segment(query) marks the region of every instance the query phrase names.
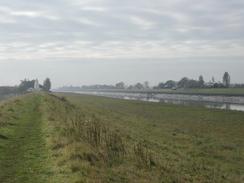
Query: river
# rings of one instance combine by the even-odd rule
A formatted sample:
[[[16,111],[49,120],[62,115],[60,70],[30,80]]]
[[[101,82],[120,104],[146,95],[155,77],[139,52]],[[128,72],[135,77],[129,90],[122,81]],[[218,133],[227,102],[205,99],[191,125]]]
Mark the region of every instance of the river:
[[[210,95],[212,96],[206,95],[197,95],[175,94],[167,94],[159,93],[154,94],[140,93],[118,92],[110,92],[90,91],[78,91],[72,93],[86,94],[98,96],[102,96],[106,97],[123,99],[128,100],[136,100],[152,102],[159,102],[172,104],[183,105],[193,105],[204,106],[208,108],[214,108],[218,109],[229,110],[244,111],[244,97],[232,96],[218,96]]]

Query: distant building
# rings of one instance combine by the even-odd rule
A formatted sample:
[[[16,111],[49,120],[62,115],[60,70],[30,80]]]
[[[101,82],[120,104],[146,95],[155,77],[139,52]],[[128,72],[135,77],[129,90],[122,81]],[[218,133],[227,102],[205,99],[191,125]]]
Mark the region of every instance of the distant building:
[[[205,82],[205,87],[210,88],[214,87],[214,85],[215,83],[211,81],[206,83]]]
[[[40,91],[40,88],[38,79],[36,79],[34,85],[34,91]]]
[[[41,90],[38,79],[36,79],[34,83],[34,86],[28,89],[27,88],[27,92],[41,91]]]

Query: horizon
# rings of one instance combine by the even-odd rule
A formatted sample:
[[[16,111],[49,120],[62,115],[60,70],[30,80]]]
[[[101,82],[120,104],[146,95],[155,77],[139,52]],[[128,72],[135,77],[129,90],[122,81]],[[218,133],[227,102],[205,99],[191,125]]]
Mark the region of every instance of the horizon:
[[[116,70],[117,64],[116,60],[93,60],[94,63],[100,67],[98,77],[88,77],[98,69],[93,65],[95,64],[88,61],[75,63],[77,61],[71,61],[65,64],[57,65],[60,61],[43,62],[41,61],[33,61],[33,64],[37,65],[37,67],[28,67],[30,61],[12,64],[13,63],[5,63],[6,68],[0,68],[1,86],[19,85],[21,80],[28,79],[30,80],[38,78],[41,84],[48,76],[51,79],[53,88],[58,88],[64,86],[76,86],[102,84],[113,85],[121,81],[125,82],[128,85],[134,84],[140,82],[148,81],[151,86],[156,85],[161,82],[165,82],[168,80],[173,80],[178,81],[184,77],[188,77],[190,79],[197,79],[201,74],[206,82],[210,81],[214,77],[216,82],[222,82],[222,79],[224,72],[229,72],[231,79],[231,83],[235,84],[238,83],[244,83],[243,77],[241,77],[243,73],[242,68],[242,63],[241,59],[236,59],[234,63],[227,60],[222,60],[221,68],[219,66],[219,62],[207,60],[207,62],[203,60],[203,61],[197,63],[193,61],[189,62],[188,60],[181,60],[180,64],[165,60],[131,60],[120,64],[120,71]],[[12,80],[5,76],[5,72],[12,73]],[[27,68],[23,70],[19,70],[20,66],[19,64],[24,67],[26,66]],[[69,74],[65,76],[65,81],[62,76],[68,72]],[[183,69],[182,68],[187,62],[187,67]],[[137,73],[135,77],[135,67],[137,69]],[[211,64],[211,68],[209,68],[209,64]],[[110,70],[106,68],[110,66]],[[48,71],[44,69],[48,67]],[[109,74],[105,73],[109,71]],[[167,67],[163,66],[167,65]]]

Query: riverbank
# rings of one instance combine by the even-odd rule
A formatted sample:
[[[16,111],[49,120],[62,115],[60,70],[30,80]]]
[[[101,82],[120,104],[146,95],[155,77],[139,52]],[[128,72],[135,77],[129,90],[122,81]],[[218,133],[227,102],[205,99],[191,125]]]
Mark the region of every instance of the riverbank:
[[[35,93],[11,99],[0,106],[0,182],[9,183],[16,183],[23,182],[27,183],[38,182],[62,183],[93,182],[156,182],[214,182],[218,183],[237,182],[243,182],[244,165],[244,132],[244,113],[235,111],[225,111],[192,106],[185,106],[137,101],[132,101],[77,94],[55,94]]]

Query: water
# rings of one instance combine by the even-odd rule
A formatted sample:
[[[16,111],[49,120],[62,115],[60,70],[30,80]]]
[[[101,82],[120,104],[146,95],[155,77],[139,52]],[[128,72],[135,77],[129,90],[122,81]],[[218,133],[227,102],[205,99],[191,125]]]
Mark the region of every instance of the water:
[[[199,106],[203,106],[209,108],[218,109],[229,110],[244,111],[244,105],[238,104],[234,104],[218,103],[210,102],[192,101],[174,100],[160,99],[162,100],[150,98],[139,98],[127,97],[123,97],[123,99],[130,100],[138,100],[152,102],[158,102],[170,104],[182,105],[187,106],[194,105]]]
[[[244,97],[239,97],[217,96],[209,96],[195,95],[173,94],[150,94],[142,93],[110,92],[99,92],[83,91],[81,92],[74,92],[76,93],[85,94],[115,98],[123,99],[128,100],[135,100],[151,102],[158,102],[172,104],[183,105],[187,106],[191,105],[202,106],[209,108],[228,110],[243,111],[244,111]]]

